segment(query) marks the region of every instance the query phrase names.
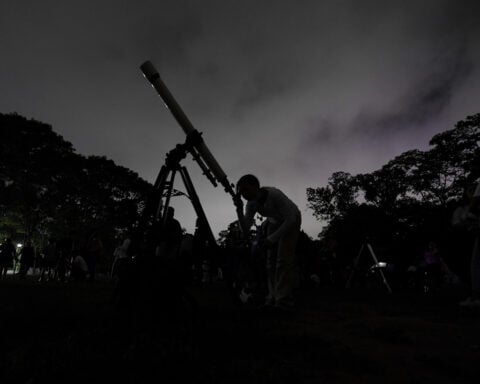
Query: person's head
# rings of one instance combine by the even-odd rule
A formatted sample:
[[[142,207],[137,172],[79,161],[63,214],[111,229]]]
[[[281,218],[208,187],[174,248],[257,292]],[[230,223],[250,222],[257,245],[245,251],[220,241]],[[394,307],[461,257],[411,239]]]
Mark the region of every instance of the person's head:
[[[255,175],[248,174],[241,177],[237,183],[237,191],[245,200],[249,201],[253,200],[257,198],[260,190],[260,184],[258,179]]]

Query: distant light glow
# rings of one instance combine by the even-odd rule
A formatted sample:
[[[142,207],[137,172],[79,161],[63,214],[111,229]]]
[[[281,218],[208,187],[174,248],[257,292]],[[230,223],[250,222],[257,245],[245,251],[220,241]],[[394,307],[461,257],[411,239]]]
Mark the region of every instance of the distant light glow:
[[[16,248],[19,248],[23,247],[23,244],[19,243],[18,242],[16,246],[18,247]]]

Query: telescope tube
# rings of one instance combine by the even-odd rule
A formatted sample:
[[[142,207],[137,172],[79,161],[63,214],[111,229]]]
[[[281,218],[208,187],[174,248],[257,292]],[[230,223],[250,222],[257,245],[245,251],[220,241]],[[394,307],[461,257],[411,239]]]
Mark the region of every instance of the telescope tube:
[[[194,149],[191,153],[205,174],[212,182],[215,187],[217,185],[212,180],[212,175],[224,187],[225,191],[231,195],[235,206],[240,225],[245,236],[248,236],[248,228],[246,228],[243,210],[243,203],[240,196],[235,192],[226,175],[202,139],[194,143]],[[187,136],[196,132],[198,132],[193,126],[160,77],[159,73],[150,61],[146,61],[140,67],[144,75],[161,97],[166,105],[173,115]]]
[[[140,67],[144,75],[152,85],[160,96],[183,130],[187,135],[197,130],[192,126],[192,124],[160,77],[159,73],[150,61],[145,61]],[[220,184],[222,184],[227,192],[233,196],[236,195],[228,180],[226,175],[206,145],[203,140],[200,142],[195,144],[195,148],[203,160]]]

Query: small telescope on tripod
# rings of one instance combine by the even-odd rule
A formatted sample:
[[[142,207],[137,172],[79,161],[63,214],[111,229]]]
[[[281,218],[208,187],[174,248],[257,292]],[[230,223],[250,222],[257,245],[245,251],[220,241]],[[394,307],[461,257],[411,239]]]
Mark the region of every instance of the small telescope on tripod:
[[[157,206],[155,214],[155,218],[165,221],[167,216],[167,212],[173,190],[173,186],[176,173],[179,172],[200,223],[204,228],[209,239],[214,245],[215,239],[186,167],[181,166],[180,162],[190,153],[205,175],[215,187],[219,184],[223,186],[226,192],[231,195],[243,232],[247,234],[247,228],[243,228],[243,204],[240,197],[235,191],[234,186],[229,181],[226,175],[205,143],[200,132],[196,130],[161,78],[158,72],[149,60],[139,66],[143,74],[160,96],[186,135],[186,140],[183,144],[179,144],[167,154],[165,162],[158,175],[154,186],[156,199],[155,197],[154,202]],[[152,202],[146,205],[151,209]]]

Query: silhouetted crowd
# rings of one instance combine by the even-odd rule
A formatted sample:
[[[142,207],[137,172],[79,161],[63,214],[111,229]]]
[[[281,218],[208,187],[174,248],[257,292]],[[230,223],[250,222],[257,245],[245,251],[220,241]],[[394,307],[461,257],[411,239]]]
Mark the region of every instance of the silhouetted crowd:
[[[20,243],[14,244],[11,238],[6,238],[0,246],[0,258],[1,278],[6,279],[8,275],[22,279],[26,279],[28,275],[36,279],[40,282],[59,281],[59,282],[91,280],[92,282],[96,277],[96,266],[104,251],[102,242],[98,237],[92,236],[82,248],[75,248],[74,237],[65,237],[59,240],[54,238],[50,238],[44,247],[35,248],[30,240],[23,244]]]
[[[170,208],[161,229],[157,231],[153,246],[152,259],[161,260],[152,264],[142,264],[144,269],[151,267],[156,274],[161,268],[175,272],[166,278],[179,280],[182,286],[211,284],[219,282],[225,283],[235,303],[239,305],[261,305],[274,293],[280,295],[276,300],[284,306],[293,306],[295,294],[302,288],[316,289],[323,288],[344,289],[347,281],[353,277],[355,287],[383,289],[382,280],[395,290],[408,289],[428,294],[455,287],[470,291],[470,296],[459,304],[463,306],[480,306],[480,253],[479,236],[480,230],[478,210],[480,198],[480,184],[468,188],[452,215],[450,237],[447,249],[433,237],[423,239],[423,251],[412,256],[402,253],[401,246],[390,244],[391,249],[383,249],[367,239],[365,243],[371,246],[361,255],[343,256],[339,242],[332,236],[319,241],[313,241],[303,232],[297,233],[288,247],[295,249],[295,262],[289,265],[288,280],[276,281],[282,273],[282,264],[272,267],[272,255],[278,255],[283,234],[278,239],[268,240],[284,221],[262,220],[245,236],[238,221],[231,223],[220,246],[209,242],[203,226],[198,220],[194,234],[184,233],[180,224],[174,217],[174,209]],[[78,240],[71,236],[58,239],[50,238],[45,246],[36,249],[29,240],[22,244],[14,244],[11,238],[6,238],[0,246],[0,279],[12,278],[25,279],[29,276],[41,282],[93,281],[99,277],[118,281],[120,286],[129,280],[135,260],[141,252],[130,236],[120,240],[113,252],[106,250],[99,236],[92,236],[80,247],[76,247]],[[108,259],[107,267],[98,272],[97,267],[100,259],[104,265]],[[258,199],[265,198],[259,189]],[[267,191],[274,194],[279,193],[272,189]]]

